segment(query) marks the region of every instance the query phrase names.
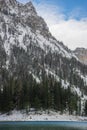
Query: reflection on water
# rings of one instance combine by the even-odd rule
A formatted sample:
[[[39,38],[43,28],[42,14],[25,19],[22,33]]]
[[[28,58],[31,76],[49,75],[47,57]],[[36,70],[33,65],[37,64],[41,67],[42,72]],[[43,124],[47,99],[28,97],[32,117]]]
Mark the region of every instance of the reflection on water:
[[[87,122],[0,122],[0,130],[87,130]]]
[[[80,130],[76,128],[68,128],[66,127],[67,128],[61,127],[13,127],[15,128],[11,127],[3,127],[5,128],[1,127],[0,130]],[[81,130],[82,130],[82,129],[81,128]],[[86,130],[86,129],[85,128],[85,130]]]

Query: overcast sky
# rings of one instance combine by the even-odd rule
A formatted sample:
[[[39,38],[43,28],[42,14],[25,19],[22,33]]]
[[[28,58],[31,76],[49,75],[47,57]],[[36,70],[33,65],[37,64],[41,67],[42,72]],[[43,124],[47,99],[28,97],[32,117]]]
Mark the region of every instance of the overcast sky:
[[[47,23],[49,28],[51,32],[58,40],[63,41],[65,45],[66,45],[71,49],[73,50],[74,49],[77,47],[82,47],[87,48],[87,0],[31,0],[34,5],[35,6],[37,11],[39,15],[43,17]],[[29,2],[29,0],[17,0],[23,3]]]

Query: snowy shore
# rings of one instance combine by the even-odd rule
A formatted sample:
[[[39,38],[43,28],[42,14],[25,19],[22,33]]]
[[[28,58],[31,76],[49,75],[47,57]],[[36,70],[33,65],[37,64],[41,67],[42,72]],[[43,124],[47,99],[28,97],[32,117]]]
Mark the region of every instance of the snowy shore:
[[[27,114],[23,112],[17,111],[12,111],[10,115],[6,114],[0,114],[0,121],[87,121],[87,117],[75,116],[70,115],[66,114],[64,114],[62,115],[57,112],[50,111],[49,113],[45,112],[47,111],[39,112],[34,113],[36,112],[31,112]]]

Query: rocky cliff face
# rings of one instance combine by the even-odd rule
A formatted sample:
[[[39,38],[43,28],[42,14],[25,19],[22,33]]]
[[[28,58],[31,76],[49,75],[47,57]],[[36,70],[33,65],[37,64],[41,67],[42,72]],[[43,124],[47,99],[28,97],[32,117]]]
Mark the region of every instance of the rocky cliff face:
[[[66,89],[70,86],[72,90],[73,93],[77,93],[78,96],[81,97],[83,93],[83,97],[81,99],[83,103],[85,99],[86,101],[87,89],[87,66],[81,63],[80,62],[78,56],[76,55],[70,50],[62,43],[56,40],[51,34],[43,18],[39,16],[38,15],[32,3],[30,2],[24,5],[20,3],[15,0],[0,0],[0,83],[1,91],[8,83],[9,79],[17,79],[20,81],[24,79],[28,79],[26,78],[31,74],[38,84],[39,83],[43,81],[43,77],[49,77],[50,74],[53,80],[54,79],[59,82],[60,82],[61,79],[61,86]]]
[[[83,48],[77,48],[74,52],[75,54],[79,59],[82,63],[87,65],[87,49]]]

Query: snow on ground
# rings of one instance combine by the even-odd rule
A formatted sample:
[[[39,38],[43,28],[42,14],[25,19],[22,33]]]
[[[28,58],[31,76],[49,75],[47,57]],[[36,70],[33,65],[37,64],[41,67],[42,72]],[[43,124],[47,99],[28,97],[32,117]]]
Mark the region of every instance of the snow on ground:
[[[51,111],[49,113],[45,111],[41,112],[31,112],[27,114],[23,112],[17,111],[11,111],[13,112],[9,115],[5,114],[0,114],[0,121],[87,121],[87,117],[74,116],[66,114],[64,114],[62,115],[57,112]]]

